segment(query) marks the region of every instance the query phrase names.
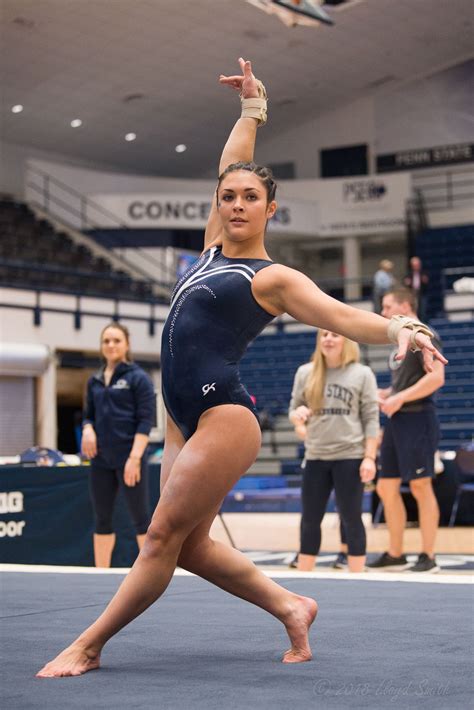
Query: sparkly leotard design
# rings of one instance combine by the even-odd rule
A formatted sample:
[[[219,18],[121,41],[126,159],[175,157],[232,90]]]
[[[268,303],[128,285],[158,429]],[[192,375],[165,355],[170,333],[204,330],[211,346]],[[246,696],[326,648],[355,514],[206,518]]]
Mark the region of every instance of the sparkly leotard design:
[[[223,255],[220,247],[212,247],[201,256],[176,284],[172,296],[170,312],[163,330],[161,355],[163,396],[168,412],[187,440],[195,432],[201,414],[209,408],[222,404],[239,404],[247,407],[257,416],[254,406],[239,377],[239,362],[249,344],[274,317],[256,302],[251,289],[252,279],[258,271],[274,262],[259,259],[229,258]]]

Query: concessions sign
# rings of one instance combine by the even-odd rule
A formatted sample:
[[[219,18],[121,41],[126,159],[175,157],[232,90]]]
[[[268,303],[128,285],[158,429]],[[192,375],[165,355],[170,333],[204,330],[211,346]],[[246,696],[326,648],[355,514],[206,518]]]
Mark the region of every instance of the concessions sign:
[[[117,219],[128,227],[150,229],[205,229],[211,206],[209,197],[193,194],[168,194],[164,194],[92,195],[93,202],[101,208],[91,212],[90,216],[97,227],[106,228],[117,228]],[[292,234],[315,235],[318,230],[318,211],[315,203],[283,199],[278,201],[278,209],[274,217],[269,223],[269,230],[273,232],[283,232]],[[209,194],[212,194],[215,184],[210,185]],[[109,220],[107,214],[114,215]]]

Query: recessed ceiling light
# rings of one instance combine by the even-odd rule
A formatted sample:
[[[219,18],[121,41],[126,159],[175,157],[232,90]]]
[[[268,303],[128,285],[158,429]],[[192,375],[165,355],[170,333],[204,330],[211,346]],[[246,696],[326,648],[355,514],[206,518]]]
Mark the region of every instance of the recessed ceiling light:
[[[175,150],[177,153],[181,153],[186,151],[187,147],[185,144],[179,144],[175,147]]]
[[[70,127],[76,128],[81,126],[82,124],[82,120],[78,119],[73,119],[70,124],[72,126]]]
[[[137,137],[135,133],[131,132],[125,135],[125,140],[131,142],[129,141],[134,141],[136,138]]]
[[[132,93],[127,95],[123,97],[122,101],[125,103],[128,103],[144,99],[146,95],[140,92],[136,92],[138,93]]]
[[[11,109],[12,112],[15,113],[19,113],[23,111],[23,105],[17,104],[19,105],[14,105]]]
[[[12,23],[19,27],[21,27],[27,29],[32,29],[35,25],[34,21],[24,17],[18,16],[18,17],[13,18]]]

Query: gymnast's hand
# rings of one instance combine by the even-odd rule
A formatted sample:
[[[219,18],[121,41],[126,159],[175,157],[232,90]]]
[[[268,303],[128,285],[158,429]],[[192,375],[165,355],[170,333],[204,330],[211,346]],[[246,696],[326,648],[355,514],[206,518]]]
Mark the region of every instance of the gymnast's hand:
[[[433,361],[437,360],[446,365],[449,361],[435,348],[431,340],[428,336],[418,332],[415,337],[416,344],[421,351],[423,359],[423,365],[426,372],[433,372]],[[403,328],[399,331],[398,338],[398,351],[395,360],[399,361],[404,359],[410,344],[411,330]]]
[[[242,58],[239,58],[239,62],[242,72],[242,76],[239,75],[227,76],[221,74],[218,81],[233,88],[239,92],[243,98],[259,98],[258,85],[258,81],[252,72],[251,61],[246,61]]]
[[[140,459],[136,457],[131,457],[127,459],[124,470],[124,481],[127,486],[132,487],[139,483],[141,476],[141,472]]]

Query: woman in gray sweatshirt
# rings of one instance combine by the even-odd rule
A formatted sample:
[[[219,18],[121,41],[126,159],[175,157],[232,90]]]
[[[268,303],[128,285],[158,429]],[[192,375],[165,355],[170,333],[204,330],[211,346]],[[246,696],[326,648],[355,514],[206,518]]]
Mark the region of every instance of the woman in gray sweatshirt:
[[[362,500],[364,483],[371,481],[375,476],[379,413],[375,376],[369,367],[360,364],[359,346],[354,342],[333,332],[320,329],[317,338],[316,349],[310,362],[301,366],[296,372],[289,410],[289,417],[298,436],[305,441],[305,467],[303,471],[301,537],[298,570],[307,571],[313,569],[321,542],[321,524],[332,489],[335,489],[336,500],[347,542],[349,571],[362,572],[365,565],[366,537],[362,519]]]

